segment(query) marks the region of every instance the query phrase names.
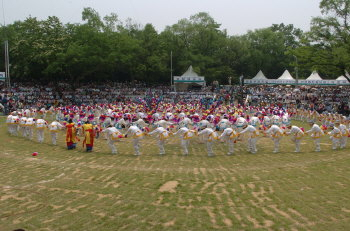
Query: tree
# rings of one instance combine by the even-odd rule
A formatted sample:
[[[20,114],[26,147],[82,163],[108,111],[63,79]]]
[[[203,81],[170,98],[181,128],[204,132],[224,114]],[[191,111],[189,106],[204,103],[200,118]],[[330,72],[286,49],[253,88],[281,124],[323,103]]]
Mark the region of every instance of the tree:
[[[339,71],[344,73],[345,69],[350,69],[350,28],[349,24],[350,12],[350,0],[322,0],[320,3],[320,8],[323,16],[313,18],[311,23],[310,40],[313,44],[317,44],[319,48],[325,51],[328,51],[329,55],[334,58],[334,61],[329,63],[329,66],[334,66]],[[318,62],[324,62],[325,60],[321,58]],[[345,74],[346,78],[348,78]]]
[[[258,29],[254,31],[249,31],[245,37],[249,44],[249,58],[248,62],[249,70],[248,75],[254,75],[261,69],[271,78],[275,78],[279,76],[289,65],[291,61],[291,57],[286,53],[288,47],[286,47],[286,38],[284,33],[277,31],[275,31],[271,28],[266,28],[262,29]]]

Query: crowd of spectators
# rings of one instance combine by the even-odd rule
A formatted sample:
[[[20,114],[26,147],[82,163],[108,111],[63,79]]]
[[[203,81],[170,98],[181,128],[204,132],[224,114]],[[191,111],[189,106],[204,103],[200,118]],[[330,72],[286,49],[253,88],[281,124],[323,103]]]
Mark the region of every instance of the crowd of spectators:
[[[286,86],[245,86],[244,90],[247,96],[246,98],[246,102],[253,105],[262,104],[277,104],[285,107],[292,104],[298,107],[312,110],[316,110],[321,113],[325,111],[332,112],[338,112],[349,115],[350,99],[350,86],[300,86],[296,87]]]
[[[153,99],[160,101],[172,103],[173,102],[193,102],[208,105],[215,103],[241,103],[249,105],[275,105],[287,107],[293,105],[300,108],[313,109],[322,112],[326,111],[333,112],[338,112],[349,115],[350,93],[350,86],[300,86],[296,87],[288,86],[247,86],[241,87],[237,85],[233,86],[219,87],[206,87],[192,91],[182,92],[175,92],[170,86],[162,85],[151,85],[140,82],[119,83],[111,82],[102,84],[88,83],[76,86],[66,83],[47,84],[43,85],[31,83],[14,83],[10,88],[6,88],[0,81],[0,102],[9,112],[18,108],[24,108],[33,106],[50,108],[51,106],[70,105],[87,105],[111,103],[121,101],[149,101]]]

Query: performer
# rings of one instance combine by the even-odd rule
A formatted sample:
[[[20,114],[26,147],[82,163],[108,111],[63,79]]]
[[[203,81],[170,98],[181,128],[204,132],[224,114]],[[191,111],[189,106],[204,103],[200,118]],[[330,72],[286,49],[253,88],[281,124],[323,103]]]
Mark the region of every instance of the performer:
[[[13,135],[17,136],[18,128],[19,121],[19,117],[17,116],[16,111],[15,113],[14,111],[9,124],[10,130],[11,135]]]
[[[238,133],[234,130],[231,128],[226,128],[223,132],[219,138],[221,140],[227,143],[229,148],[227,155],[232,155],[234,152],[234,143],[236,143],[238,135]]]
[[[12,112],[11,114],[7,116],[6,122],[8,130],[9,133],[12,134],[12,115],[13,117]]]
[[[339,128],[341,132],[342,135],[340,139],[340,148],[345,148],[347,143],[347,140],[350,134],[349,128],[348,130],[346,126],[347,125],[341,124],[339,124]]]
[[[293,152],[300,152],[300,148],[301,140],[304,136],[305,135],[302,129],[296,126],[289,125],[286,127],[290,130],[287,132],[286,131],[286,135],[292,135],[291,141],[292,140],[295,144],[295,151]]]
[[[43,143],[44,139],[44,131],[47,126],[47,122],[43,119],[37,119],[36,121],[37,135],[38,141],[39,143]]]
[[[340,129],[335,126],[332,126],[331,124],[332,131],[328,132],[328,135],[330,135],[330,138],[332,142],[332,149],[335,150],[339,147],[340,147],[340,142],[342,135],[341,131],[340,130]],[[335,124],[339,125],[339,121],[338,123]]]
[[[118,154],[117,149],[115,145],[115,142],[121,138],[124,138],[124,135],[116,128],[111,125],[107,125],[109,126],[101,132],[107,134],[107,143],[111,149],[113,155],[114,154]]]
[[[214,129],[208,127],[198,133],[198,136],[203,137],[205,144],[206,142],[208,156],[211,157],[215,155],[212,149],[213,143],[214,141],[218,139],[218,135]],[[211,125],[206,125],[209,126]]]
[[[133,125],[131,126],[130,126],[125,135],[125,137],[131,137],[133,140],[133,145],[135,153],[134,155],[138,156],[141,155],[140,152],[140,140],[143,139],[144,134],[137,126]]]
[[[252,153],[253,154],[255,154],[257,151],[256,145],[257,141],[257,137],[259,136],[259,133],[257,129],[251,125],[246,125],[248,124],[244,125],[244,126],[242,131],[238,133],[238,135],[246,133],[248,134],[248,151]]]
[[[274,149],[273,153],[275,153],[279,152],[279,147],[280,139],[282,138],[283,134],[283,130],[278,126],[274,124],[275,125],[271,125],[271,126],[265,133],[270,135],[274,143]]]
[[[64,126],[59,123],[59,122],[55,120],[49,125],[49,129],[51,136],[51,140],[53,145],[56,145],[57,141],[57,135],[58,131],[64,127]]]
[[[169,138],[169,132],[164,128],[160,126],[159,127],[152,131],[153,132],[148,133],[148,135],[157,135],[159,149],[160,153],[158,154],[163,155],[165,154],[165,152],[164,146],[165,140]]]
[[[87,120],[83,126],[82,125],[83,133],[85,138],[83,142],[83,146],[86,145],[86,152],[91,152],[93,148],[94,143],[94,139],[95,133],[93,125],[88,121]]]
[[[27,136],[27,132],[26,125],[27,117],[23,116],[22,118],[21,116],[19,123],[20,129],[22,133],[22,136],[25,137]]]
[[[321,151],[320,144],[320,140],[323,135],[324,137],[324,133],[323,130],[318,126],[320,125],[314,124],[313,124],[311,129],[307,131],[306,130],[306,134],[311,134],[311,136],[314,140],[316,149],[314,150],[317,152]],[[312,124],[311,122],[310,124]]]
[[[173,134],[180,136],[181,140],[181,145],[183,149],[183,155],[187,155],[189,154],[188,150],[189,142],[190,144],[190,139],[193,138],[196,132],[197,131],[191,130],[190,130],[186,127],[182,127],[175,133]]]
[[[66,126],[66,142],[68,150],[75,149],[76,147],[77,138],[76,135],[76,129],[75,125],[72,120],[73,119],[69,119],[68,124]]]
[[[29,139],[32,140],[33,138],[33,128],[35,124],[35,119],[34,119],[30,117],[28,119],[27,117],[26,124],[26,130],[27,130],[26,132]]]

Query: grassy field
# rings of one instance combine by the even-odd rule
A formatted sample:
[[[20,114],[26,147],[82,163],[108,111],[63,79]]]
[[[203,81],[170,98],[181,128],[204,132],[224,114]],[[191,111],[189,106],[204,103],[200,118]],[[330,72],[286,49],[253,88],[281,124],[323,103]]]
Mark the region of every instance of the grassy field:
[[[283,138],[281,152],[276,154],[272,153],[272,141],[267,138],[261,138],[258,143],[258,153],[254,155],[246,152],[246,142],[241,142],[236,145],[236,155],[226,156],[227,146],[218,142],[215,146],[216,156],[211,158],[206,156],[205,146],[196,140],[192,140],[189,156],[182,156],[178,138],[172,138],[166,146],[167,155],[158,156],[158,148],[154,139],[148,137],[142,141],[142,155],[135,158],[130,140],[124,139],[117,144],[120,155],[111,155],[105,140],[99,139],[93,153],[84,153],[80,143],[77,150],[66,151],[62,132],[57,146],[52,146],[47,132],[44,145],[19,137],[12,137],[7,134],[4,118],[1,118],[0,133],[0,231],[22,228],[28,230],[227,230],[350,230],[350,149],[332,151],[328,137],[323,138],[321,152],[313,152],[314,146],[310,138],[303,139],[302,153],[293,153],[294,147],[288,137]],[[37,157],[30,156],[33,151],[40,152]]]

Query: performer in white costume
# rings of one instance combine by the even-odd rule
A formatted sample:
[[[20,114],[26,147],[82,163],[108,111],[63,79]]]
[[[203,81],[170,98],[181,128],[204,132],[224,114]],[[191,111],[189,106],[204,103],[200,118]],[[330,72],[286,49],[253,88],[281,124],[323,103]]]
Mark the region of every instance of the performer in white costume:
[[[33,130],[35,125],[35,119],[30,117],[31,118],[27,118],[26,123],[27,134],[29,139],[32,140],[33,138],[33,134],[34,134]]]
[[[189,154],[188,150],[189,142],[190,144],[190,139],[193,138],[196,132],[196,131],[188,129],[187,127],[182,127],[175,133],[173,134],[180,136],[181,140],[181,145],[183,149],[183,155],[187,155]]]
[[[37,119],[36,122],[37,135],[38,141],[39,143],[43,143],[44,139],[44,131],[47,126],[47,122],[43,119]]]
[[[335,126],[331,127],[333,128],[332,131],[331,131],[327,134],[330,135],[330,138],[332,142],[332,149],[335,150],[340,147],[340,142],[342,135],[342,134],[339,128]],[[339,123],[336,124],[339,125]]]
[[[300,127],[288,125],[288,127],[286,128],[291,129],[285,133],[287,134],[285,135],[290,135],[292,136],[291,139],[295,144],[295,152],[300,152],[300,147],[301,141],[305,134],[304,133]]]
[[[118,154],[117,149],[115,145],[116,141],[125,136],[116,128],[111,125],[107,125],[109,126],[101,132],[104,133],[105,133],[107,138],[107,143],[110,148],[111,148],[112,154]]]
[[[321,151],[320,142],[321,137],[324,136],[324,132],[323,131],[319,126],[320,125],[314,124],[313,124],[312,128],[304,133],[309,134],[311,134],[311,136],[314,140],[315,144],[315,151],[317,152]]]
[[[164,128],[160,126],[151,132],[147,134],[150,135],[156,135],[156,136],[158,143],[159,149],[159,153],[160,155],[164,155],[165,154],[164,143],[165,145],[165,140],[169,138],[169,132]]]
[[[206,142],[208,156],[213,156],[215,155],[212,149],[213,143],[213,142],[219,138],[219,137],[215,130],[212,130],[214,129],[206,127],[208,128],[206,128],[198,133],[198,135],[203,137],[205,144]]]
[[[49,132],[50,130],[52,144],[55,145],[57,144],[57,135],[60,129],[61,129],[65,127],[57,121],[55,119],[51,124],[50,122],[49,128]]]
[[[243,128],[243,130],[237,134],[242,134],[247,133],[248,135],[248,151],[254,154],[257,152],[256,143],[257,143],[257,139],[259,135],[259,131],[254,127],[251,125],[245,125]]]
[[[219,138],[221,140],[227,143],[229,148],[227,155],[232,155],[234,152],[234,143],[236,143],[238,135],[238,133],[234,130],[231,128],[226,128],[223,132]]]
[[[265,133],[270,135],[272,140],[274,143],[274,151],[272,152],[276,153],[279,152],[279,144],[281,139],[283,135],[283,131],[279,126],[275,125],[271,125],[271,127]]]
[[[342,124],[341,125],[340,123],[338,128],[340,129],[342,135],[340,139],[340,148],[345,148],[347,143],[348,138],[350,133],[349,129],[347,129],[346,125]]]
[[[141,139],[143,139],[144,134],[137,126],[133,125],[131,126],[130,126],[125,135],[125,137],[129,137],[133,139],[133,145],[136,157],[137,156],[141,155],[140,152],[140,143]]]

